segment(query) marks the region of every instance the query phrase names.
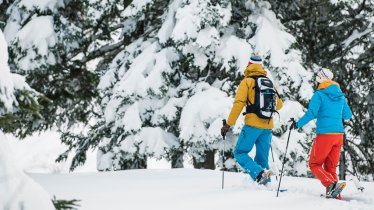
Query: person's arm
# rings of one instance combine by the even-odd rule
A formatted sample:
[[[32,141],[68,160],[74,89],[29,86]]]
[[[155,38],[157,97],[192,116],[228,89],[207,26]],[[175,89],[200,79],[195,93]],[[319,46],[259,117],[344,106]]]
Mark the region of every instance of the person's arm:
[[[343,120],[349,120],[352,116],[352,112],[346,100],[344,100],[343,111],[342,116]]]
[[[227,123],[230,126],[234,126],[236,122],[237,119],[242,111],[244,106],[246,105],[246,101],[247,101],[249,85],[247,83],[246,79],[243,79],[239,85],[235,97],[234,101],[233,106],[230,113],[228,118]]]
[[[303,127],[306,124],[310,121],[316,118],[317,115],[321,104],[321,99],[319,94],[317,93],[319,92],[315,92],[310,101],[307,112],[302,116],[296,124],[296,127],[299,128]]]

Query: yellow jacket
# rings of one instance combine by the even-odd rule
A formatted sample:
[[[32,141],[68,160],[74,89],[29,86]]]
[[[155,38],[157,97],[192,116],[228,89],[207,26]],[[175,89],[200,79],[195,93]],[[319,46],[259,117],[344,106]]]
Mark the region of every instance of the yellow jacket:
[[[267,72],[263,69],[261,64],[249,64],[244,71],[245,78],[241,82],[236,93],[235,99],[229,116],[227,122],[228,126],[234,126],[238,117],[241,113],[243,109],[246,104],[247,98],[254,105],[255,90],[254,92],[255,81],[252,77],[251,79],[250,76],[266,76]],[[269,119],[264,119],[260,118],[254,113],[249,113],[245,115],[245,124],[253,127],[265,129],[272,129],[274,126],[273,119],[267,120]],[[277,94],[276,110],[280,110],[283,105],[282,101]]]

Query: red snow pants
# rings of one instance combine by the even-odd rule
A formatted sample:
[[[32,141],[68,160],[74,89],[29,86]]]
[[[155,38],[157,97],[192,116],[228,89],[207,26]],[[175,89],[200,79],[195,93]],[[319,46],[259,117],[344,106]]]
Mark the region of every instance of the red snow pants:
[[[339,162],[340,156],[340,151],[342,147],[343,143],[343,134],[317,134],[315,139],[310,153],[309,166],[312,172],[316,178],[320,180],[322,184],[326,187],[335,182],[338,182],[338,177],[336,173],[336,168]]]

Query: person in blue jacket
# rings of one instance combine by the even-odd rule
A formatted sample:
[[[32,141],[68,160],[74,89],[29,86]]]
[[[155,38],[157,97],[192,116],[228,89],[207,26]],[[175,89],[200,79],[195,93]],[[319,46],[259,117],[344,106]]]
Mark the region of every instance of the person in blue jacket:
[[[291,128],[301,128],[313,119],[317,119],[316,124],[316,136],[311,149],[309,161],[309,167],[316,178],[320,180],[322,184],[326,187],[326,197],[341,199],[340,193],[344,188],[346,184],[345,182],[338,183],[338,177],[336,173],[336,168],[339,162],[341,149],[343,144],[343,138],[344,132],[343,120],[349,120],[352,116],[351,110],[343,93],[342,92],[338,83],[332,81],[333,73],[328,68],[321,68],[317,73],[316,80],[319,84],[317,89],[313,95],[309,104],[307,112],[298,120],[298,122],[293,124]]]

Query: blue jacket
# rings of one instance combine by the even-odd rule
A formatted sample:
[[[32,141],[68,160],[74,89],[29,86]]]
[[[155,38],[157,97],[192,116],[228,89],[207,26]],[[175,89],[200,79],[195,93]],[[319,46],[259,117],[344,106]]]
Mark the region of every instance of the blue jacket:
[[[347,103],[345,98],[337,83],[330,81],[326,88],[316,90],[312,97],[307,112],[299,120],[296,125],[299,129],[310,121],[317,118],[316,127],[316,134],[337,133],[344,133],[344,129],[343,125],[342,120],[347,120],[352,117],[352,113],[350,108]]]

